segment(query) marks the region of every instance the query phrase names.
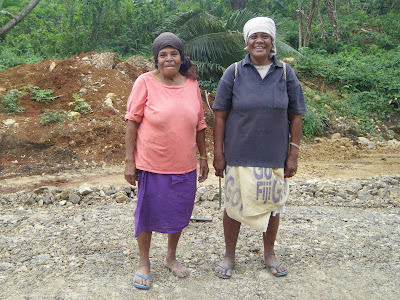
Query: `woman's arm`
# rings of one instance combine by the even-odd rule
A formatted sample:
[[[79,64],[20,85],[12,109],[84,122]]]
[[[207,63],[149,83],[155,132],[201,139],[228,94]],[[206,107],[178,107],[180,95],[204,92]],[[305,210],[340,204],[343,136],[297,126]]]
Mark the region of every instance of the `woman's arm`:
[[[226,162],[225,157],[223,151],[223,146],[225,131],[226,120],[229,112],[228,110],[215,110],[214,121],[213,125],[214,147],[214,158],[213,165],[215,169],[215,175],[224,178],[224,171],[226,167]]]
[[[196,132],[196,142],[200,156],[204,158],[207,158],[205,142],[205,129]],[[207,160],[205,159],[200,158],[200,169],[198,179],[199,182],[202,182],[206,180],[208,176],[209,169]]]
[[[297,171],[298,163],[299,148],[294,145],[300,146],[300,142],[302,134],[302,115],[296,114],[289,114],[290,127],[289,128],[291,138],[291,142],[289,150],[289,153],[285,163],[284,176],[288,178],[295,175]]]
[[[128,120],[127,125],[125,139],[125,146],[126,150],[125,159],[125,178],[128,183],[132,185],[136,185],[137,177],[137,171],[135,163],[134,153],[135,149],[137,134],[137,130],[140,124],[134,121]]]

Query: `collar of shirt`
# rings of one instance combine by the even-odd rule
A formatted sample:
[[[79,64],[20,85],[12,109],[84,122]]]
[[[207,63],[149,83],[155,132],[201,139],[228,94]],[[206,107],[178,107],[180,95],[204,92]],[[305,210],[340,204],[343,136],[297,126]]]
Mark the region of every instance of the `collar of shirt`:
[[[272,61],[271,69],[272,68],[278,67],[283,68],[283,64],[279,60],[278,61],[274,55],[271,59]],[[243,62],[243,66],[247,65],[253,65],[250,59],[250,54],[248,53],[244,59]]]

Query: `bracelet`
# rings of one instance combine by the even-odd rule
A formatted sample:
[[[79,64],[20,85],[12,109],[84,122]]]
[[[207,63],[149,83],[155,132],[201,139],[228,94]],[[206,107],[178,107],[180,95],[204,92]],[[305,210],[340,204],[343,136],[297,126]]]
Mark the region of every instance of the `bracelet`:
[[[289,143],[289,144],[299,149],[300,147],[300,146],[292,142]]]
[[[203,159],[207,161],[209,159],[207,157],[199,156],[200,159]]]

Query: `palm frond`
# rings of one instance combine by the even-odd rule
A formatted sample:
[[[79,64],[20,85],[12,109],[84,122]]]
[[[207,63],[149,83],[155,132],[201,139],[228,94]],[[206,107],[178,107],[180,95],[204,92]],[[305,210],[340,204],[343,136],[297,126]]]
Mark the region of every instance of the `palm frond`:
[[[236,11],[229,16],[225,23],[225,27],[232,31],[242,32],[244,26],[247,21],[255,16],[254,13],[246,9],[242,10],[240,10]]]
[[[301,56],[301,54],[295,49],[288,44],[281,40],[278,40],[277,38],[276,42],[277,52],[280,57],[297,56]]]
[[[226,67],[238,59],[238,57],[243,55],[243,52],[237,41],[238,41],[238,34],[234,33],[221,32],[217,33],[212,33],[203,35],[186,42],[185,46],[185,50],[186,54],[195,60],[208,63],[217,63],[224,67]]]
[[[227,31],[223,24],[220,20],[216,19],[210,19],[207,15],[202,14],[195,17],[189,20],[182,26],[176,30],[176,34],[184,41],[192,40],[194,37],[200,36],[211,33],[225,32]]]
[[[162,26],[156,31],[157,35],[163,32],[171,32],[175,33],[176,30],[181,27],[184,26],[185,23],[201,14],[203,14],[203,10],[199,9],[194,9],[196,10],[191,10],[184,12],[180,12],[173,15],[166,19]]]
[[[226,68],[223,67],[217,63],[206,63],[202,62],[194,61],[197,67],[197,71],[201,79],[202,78],[213,78],[217,82],[224,72]]]

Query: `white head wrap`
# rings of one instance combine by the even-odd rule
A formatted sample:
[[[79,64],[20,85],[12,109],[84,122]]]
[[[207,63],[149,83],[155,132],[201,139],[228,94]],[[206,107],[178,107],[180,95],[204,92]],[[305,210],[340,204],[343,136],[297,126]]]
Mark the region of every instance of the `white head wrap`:
[[[269,34],[272,38],[272,47],[269,56],[271,57],[277,53],[275,44],[276,28],[274,21],[270,18],[266,17],[257,17],[249,20],[248,20],[244,26],[243,31],[244,39],[246,44],[246,48],[244,49],[247,49],[248,37],[254,33],[261,32]]]

